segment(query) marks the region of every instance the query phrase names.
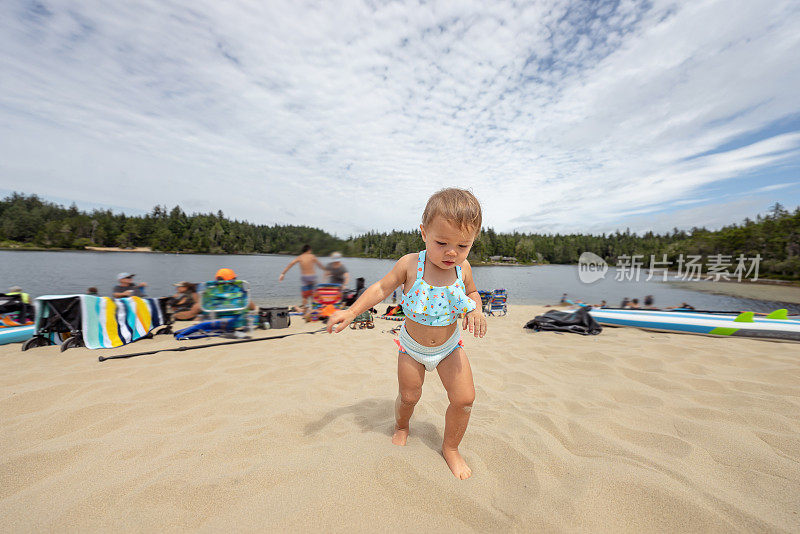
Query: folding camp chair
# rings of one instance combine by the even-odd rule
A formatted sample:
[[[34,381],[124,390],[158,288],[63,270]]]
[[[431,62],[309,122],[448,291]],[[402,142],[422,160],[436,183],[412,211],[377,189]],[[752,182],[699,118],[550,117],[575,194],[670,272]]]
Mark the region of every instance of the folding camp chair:
[[[247,316],[250,302],[248,281],[235,279],[231,280],[210,281],[205,283],[201,298],[201,308],[204,319],[211,320],[222,318],[238,317],[241,324],[237,323],[237,327],[247,326]]]
[[[487,304],[488,315],[499,316],[505,316],[507,313],[507,291],[504,289],[497,289],[492,292],[492,294]]]
[[[341,284],[322,283],[316,285],[313,291],[311,307],[307,316],[307,320],[316,321],[326,317],[329,310],[342,308],[343,302],[343,289]]]

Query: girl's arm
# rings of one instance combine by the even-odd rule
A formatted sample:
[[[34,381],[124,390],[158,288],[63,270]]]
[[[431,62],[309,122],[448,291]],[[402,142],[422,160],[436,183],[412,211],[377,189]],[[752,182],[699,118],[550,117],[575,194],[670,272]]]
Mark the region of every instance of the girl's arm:
[[[482,306],[480,295],[477,290],[476,285],[474,281],[471,267],[468,261],[465,260],[462,266],[462,271],[465,288],[465,292],[469,298],[476,302],[476,309],[481,310]]]
[[[397,261],[390,272],[379,281],[369,286],[349,309],[336,312],[329,320],[327,329],[328,333],[332,332],[338,333],[347,327],[354,318],[383,300],[399,286],[405,283],[411,258],[415,254],[408,254]],[[333,330],[338,323],[340,325]]]

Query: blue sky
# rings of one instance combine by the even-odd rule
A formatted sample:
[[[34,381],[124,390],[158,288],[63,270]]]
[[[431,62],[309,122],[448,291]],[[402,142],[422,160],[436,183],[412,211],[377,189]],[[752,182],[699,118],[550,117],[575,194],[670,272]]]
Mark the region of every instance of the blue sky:
[[[800,6],[793,1],[593,2],[409,2],[351,1],[314,3],[185,1],[84,2],[5,0],[0,7],[0,192],[16,190],[89,207],[108,206],[131,213],[147,211],[155,204],[180,205],[189,212],[223,210],[228,216],[260,223],[308,224],[341,234],[417,227],[426,198],[442,186],[471,188],[483,203],[485,224],[501,231],[578,232],[716,227],[765,212],[776,200],[792,208],[800,204]]]

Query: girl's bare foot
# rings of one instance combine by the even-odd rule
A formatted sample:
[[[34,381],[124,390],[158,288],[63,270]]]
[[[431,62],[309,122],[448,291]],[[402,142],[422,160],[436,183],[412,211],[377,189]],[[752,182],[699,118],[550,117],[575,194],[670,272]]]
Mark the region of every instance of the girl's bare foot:
[[[471,476],[471,469],[469,468],[457,449],[448,450],[443,447],[442,449],[442,453],[448,465],[455,476],[461,480],[465,480]]]
[[[407,439],[409,432],[409,428],[401,429],[396,426],[392,439],[392,443],[396,445],[402,446],[406,446]]]

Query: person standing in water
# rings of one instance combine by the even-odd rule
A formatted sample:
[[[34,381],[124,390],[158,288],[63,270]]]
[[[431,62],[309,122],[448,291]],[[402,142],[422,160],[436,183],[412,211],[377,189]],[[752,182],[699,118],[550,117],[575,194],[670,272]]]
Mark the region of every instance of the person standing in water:
[[[342,256],[340,252],[337,251],[332,253],[330,257],[332,261],[325,267],[328,277],[330,283],[339,284],[344,289],[348,286],[349,280],[349,273],[347,269],[343,264],[341,260]]]
[[[301,248],[301,254],[292,260],[284,269],[279,277],[279,281],[283,281],[286,273],[296,264],[300,264],[301,278],[301,287],[302,307],[306,308],[308,298],[312,296],[317,280],[316,268],[317,266],[324,271],[325,267],[312,252],[310,245],[306,244]]]

